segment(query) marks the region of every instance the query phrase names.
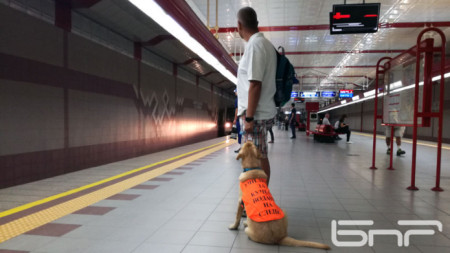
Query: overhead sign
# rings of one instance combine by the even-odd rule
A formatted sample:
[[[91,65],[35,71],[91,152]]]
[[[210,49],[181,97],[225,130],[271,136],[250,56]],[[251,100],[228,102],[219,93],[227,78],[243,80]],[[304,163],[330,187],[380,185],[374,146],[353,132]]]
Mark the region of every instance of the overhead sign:
[[[343,4],[333,5],[333,10],[330,14],[330,34],[342,34],[365,33],[374,33],[378,31],[378,27],[380,8],[380,3],[371,3],[369,4]]]
[[[306,100],[304,98],[296,97],[294,98],[294,102],[298,103],[302,103]]]
[[[339,95],[340,98],[349,98],[353,97],[353,90],[340,90]]]
[[[321,93],[321,97],[329,98],[334,97],[336,97],[336,91],[322,91]]]
[[[298,92],[293,92],[295,91],[291,92],[291,98],[299,97],[298,96]]]
[[[306,98],[311,98],[320,97],[320,92],[299,92],[299,97]]]

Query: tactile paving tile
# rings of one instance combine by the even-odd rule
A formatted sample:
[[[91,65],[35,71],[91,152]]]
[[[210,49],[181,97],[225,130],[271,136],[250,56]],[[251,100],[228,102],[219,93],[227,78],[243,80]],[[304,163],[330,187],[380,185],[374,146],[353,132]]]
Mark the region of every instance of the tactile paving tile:
[[[111,207],[93,206],[88,206],[88,207],[81,209],[73,213],[73,214],[77,214],[94,215],[103,215],[115,209],[115,207]]]
[[[111,196],[106,199],[113,200],[133,200],[140,196],[141,195],[135,194],[118,194]]]
[[[177,170],[191,170],[194,168],[190,167],[181,167],[177,168]]]
[[[137,189],[150,190],[154,189],[160,186],[158,185],[138,185],[131,188],[132,189]]]
[[[69,224],[49,223],[44,225],[30,231],[26,232],[26,234],[30,235],[51,236],[55,237],[59,237],[70,232],[75,229],[81,226],[82,225]]]
[[[184,173],[185,172],[177,171],[169,171],[171,172],[167,172],[166,175],[183,175]]]
[[[148,181],[152,181],[163,182],[170,181],[174,178],[159,177],[155,178],[154,178]]]

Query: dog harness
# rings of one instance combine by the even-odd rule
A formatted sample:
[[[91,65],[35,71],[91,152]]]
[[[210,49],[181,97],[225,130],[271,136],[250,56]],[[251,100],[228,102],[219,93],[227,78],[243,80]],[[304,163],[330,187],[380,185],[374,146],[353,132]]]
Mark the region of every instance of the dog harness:
[[[240,183],[240,187],[242,191],[242,197],[248,217],[254,221],[259,222],[263,222],[282,219],[284,215],[283,211],[276,205],[268,187],[266,179],[259,178],[257,179],[250,179]]]

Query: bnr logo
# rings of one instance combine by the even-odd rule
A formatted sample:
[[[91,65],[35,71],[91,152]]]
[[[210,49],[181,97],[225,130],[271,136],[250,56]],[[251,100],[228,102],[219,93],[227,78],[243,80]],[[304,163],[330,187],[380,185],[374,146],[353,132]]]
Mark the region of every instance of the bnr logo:
[[[397,243],[399,247],[403,246],[408,247],[410,244],[410,236],[415,235],[435,235],[435,229],[413,229],[407,230],[403,235],[401,231],[393,229],[371,229],[367,233],[361,230],[337,230],[337,224],[340,226],[371,226],[375,223],[371,220],[341,220],[337,222],[333,219],[332,224],[332,241],[335,246],[342,247],[361,247],[367,244],[372,247],[374,244],[374,239],[375,235],[392,235],[397,237]],[[436,226],[439,231],[442,232],[443,226],[441,222],[436,220],[425,220],[421,221],[409,220],[400,220],[397,225],[404,226]],[[344,236],[361,236],[361,241],[337,241],[337,235]]]

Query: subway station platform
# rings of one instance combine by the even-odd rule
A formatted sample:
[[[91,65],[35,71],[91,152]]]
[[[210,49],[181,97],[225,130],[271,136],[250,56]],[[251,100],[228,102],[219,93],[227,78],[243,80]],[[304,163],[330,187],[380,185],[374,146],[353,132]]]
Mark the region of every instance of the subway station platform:
[[[224,137],[212,140],[101,166],[40,181],[0,190],[0,252],[59,252],[116,252],[120,253],[161,252],[212,252],[216,253],[273,252],[327,252],[322,250],[264,245],[250,241],[244,233],[242,223],[238,231],[230,231],[226,228],[234,219],[237,205],[238,191],[238,177],[241,172],[240,162],[235,160],[237,143]],[[415,253],[450,252],[450,145],[443,146],[441,186],[444,192],[434,192],[430,190],[435,184],[436,150],[434,143],[420,141],[418,147],[416,186],[421,190],[413,192],[406,189],[410,184],[411,168],[411,142],[403,139],[402,147],[407,153],[401,157],[394,156],[394,171],[387,170],[389,162],[383,135],[377,138],[377,170],[370,170],[372,154],[372,136],[360,133],[352,133],[353,144],[348,144],[343,140],[332,144],[318,143],[300,131],[295,140],[290,140],[288,132],[275,129],[275,143],[269,145],[269,156],[272,172],[269,186],[278,205],[286,211],[289,219],[288,231],[290,236],[298,239],[322,242],[332,246],[330,252],[402,252]],[[397,220],[439,220],[443,225],[443,231],[430,235],[411,236],[411,246],[398,248],[395,236],[375,236],[374,247],[338,247],[332,243],[331,220],[374,220],[374,225],[369,229],[395,229],[404,232],[408,229],[397,224]],[[360,237],[338,236],[339,240],[360,241]],[[338,229],[358,229],[368,231],[367,226],[349,227],[342,226]]]

